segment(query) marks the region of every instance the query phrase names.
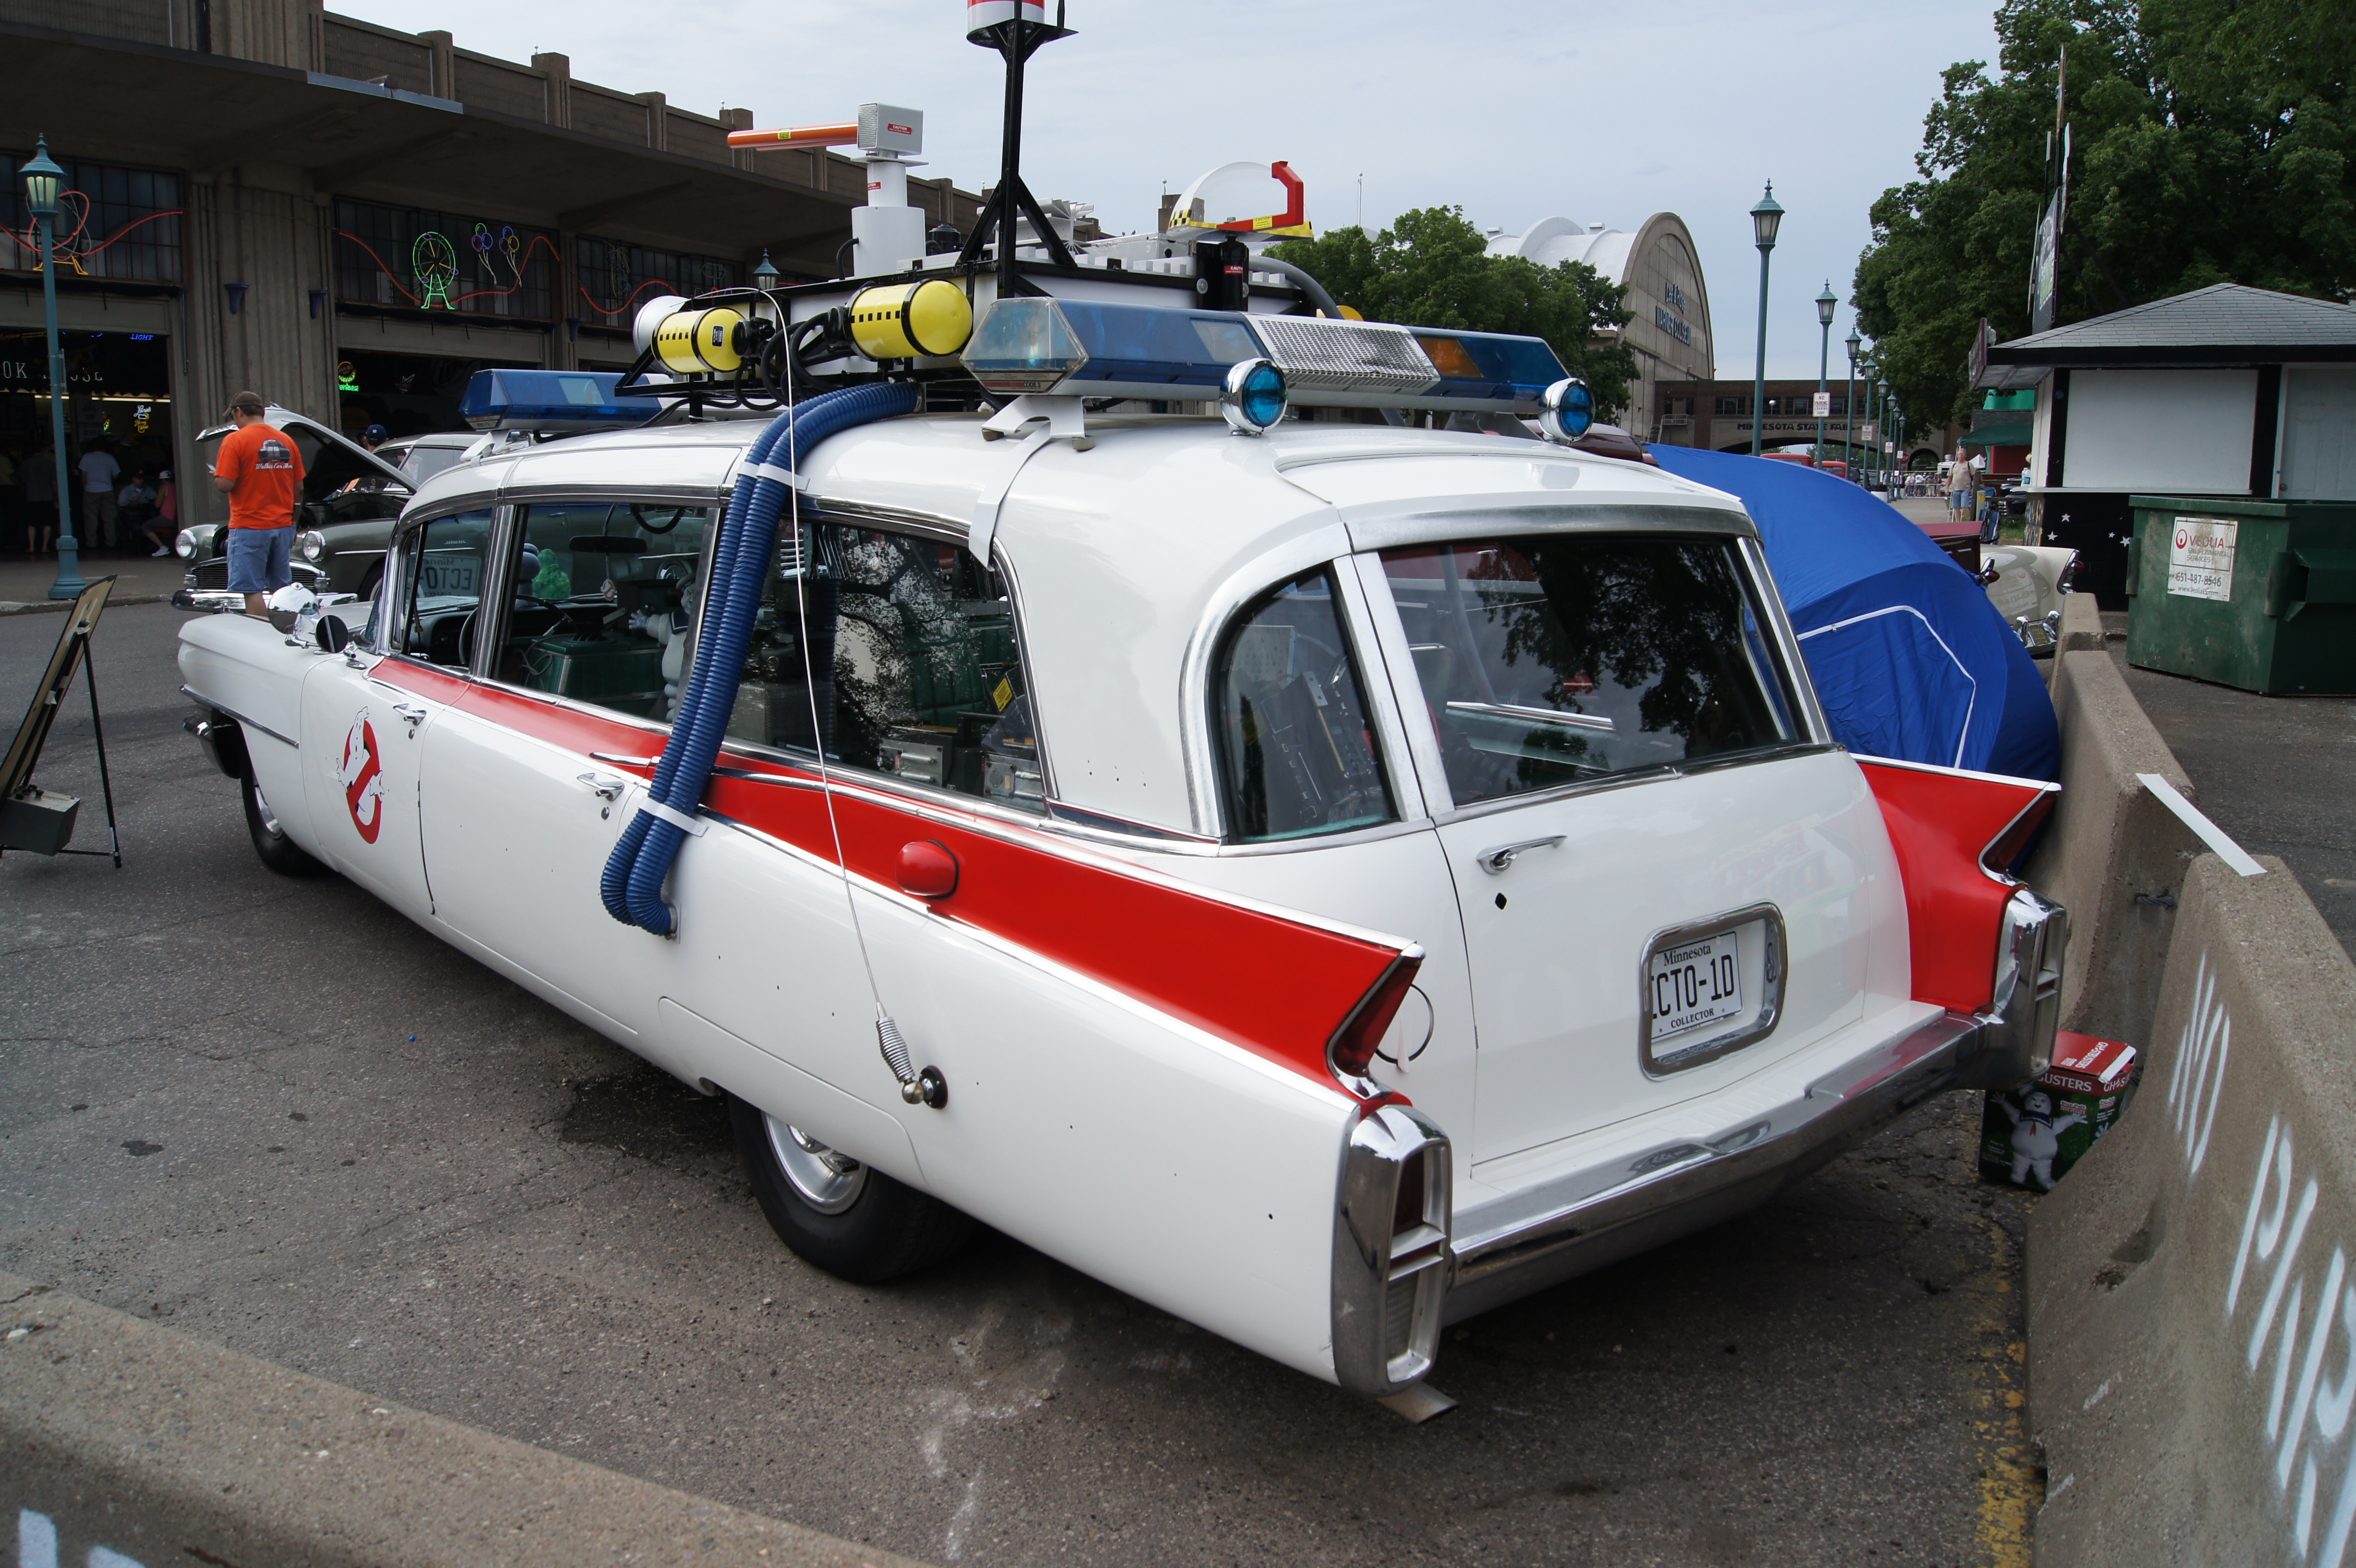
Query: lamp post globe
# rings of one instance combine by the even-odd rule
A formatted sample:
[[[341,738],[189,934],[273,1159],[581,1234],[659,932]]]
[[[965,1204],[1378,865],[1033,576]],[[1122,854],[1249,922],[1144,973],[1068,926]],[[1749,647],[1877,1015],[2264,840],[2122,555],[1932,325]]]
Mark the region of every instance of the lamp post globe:
[[[771,261],[769,254],[765,248],[760,261],[753,274],[754,287],[764,291],[774,290],[778,285],[782,274]]]
[[[1845,342],[1848,360],[1848,376],[1846,388],[1844,409],[1844,456],[1849,478],[1853,482],[1857,480],[1854,446],[1854,421],[1858,361],[1862,340],[1854,325]]]
[[[68,381],[58,315],[55,275],[54,231],[64,169],[48,156],[44,134],[37,139],[36,155],[18,170],[24,180],[27,206],[37,220],[49,367],[49,402],[59,533],[56,543],[59,562],[58,575],[48,592],[48,599],[76,599],[86,586],[79,570],[79,543],[73,532],[72,503],[66,441],[65,399]]]
[[[1764,359],[1767,336],[1770,259],[1784,209],[1772,197],[1772,181],[1768,181],[1761,201],[1750,211],[1754,227],[1754,242],[1761,254],[1758,339],[1751,415],[1752,432],[1751,452],[1754,456],[1762,454],[1764,416]]]
[[[1823,462],[1826,419],[1828,405],[1826,402],[1828,371],[1829,328],[1839,302],[1831,291],[1827,279],[1824,290],[1815,300],[1821,329],[1819,384],[1817,391],[1820,406],[1826,407],[1826,413],[1818,413],[1815,453],[1819,467]]]

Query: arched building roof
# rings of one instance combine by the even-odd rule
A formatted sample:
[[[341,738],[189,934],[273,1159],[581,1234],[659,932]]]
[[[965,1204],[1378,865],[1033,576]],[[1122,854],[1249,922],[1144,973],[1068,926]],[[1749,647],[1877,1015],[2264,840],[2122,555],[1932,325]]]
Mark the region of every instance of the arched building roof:
[[[1492,235],[1491,254],[1521,256],[1547,267],[1568,261],[1583,262],[1630,290],[1625,304],[1633,316],[1622,333],[1644,364],[1644,381],[1716,379],[1706,282],[1692,235],[1677,214],[1661,211],[1649,218],[1633,232],[1558,216],[1542,219],[1518,235]]]

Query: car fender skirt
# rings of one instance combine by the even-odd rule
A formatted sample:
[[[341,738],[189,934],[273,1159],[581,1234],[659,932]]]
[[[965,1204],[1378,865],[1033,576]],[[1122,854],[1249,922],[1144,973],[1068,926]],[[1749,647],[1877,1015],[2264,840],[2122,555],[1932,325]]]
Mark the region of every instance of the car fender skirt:
[[[692,816],[700,806],[733,710],[745,653],[789,491],[771,460],[779,457],[787,469],[820,440],[848,427],[915,412],[918,390],[910,384],[874,384],[825,393],[781,413],[752,446],[734,488],[716,547],[704,628],[670,735],[649,787],[649,800],[681,816]],[[662,887],[686,833],[673,822],[641,810],[626,827],[600,878],[601,900],[614,918],[667,937],[676,929],[672,912],[662,899]]]

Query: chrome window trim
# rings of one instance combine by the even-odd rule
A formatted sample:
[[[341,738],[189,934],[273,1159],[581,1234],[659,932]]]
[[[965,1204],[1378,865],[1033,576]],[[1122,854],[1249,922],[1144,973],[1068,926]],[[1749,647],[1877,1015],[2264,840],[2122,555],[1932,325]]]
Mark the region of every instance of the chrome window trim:
[[[1781,909],[1772,902],[1761,902],[1699,921],[1687,922],[1656,932],[1646,945],[1637,965],[1639,1066],[1648,1079],[1657,1080],[1711,1063],[1767,1037],[1774,1030],[1783,1008],[1790,970],[1788,935]],[[1653,1048],[1650,964],[1663,949],[1740,928],[1756,921],[1765,926],[1762,979],[1765,993],[1751,1021],[1678,1049],[1673,1061],[1656,1060]]]
[[[1688,504],[1650,506],[1615,502],[1580,502],[1568,490],[1561,500],[1533,502],[1525,492],[1419,499],[1393,506],[1353,506],[1341,509],[1355,550],[1362,553],[1530,533],[1680,533],[1715,538],[1756,539],[1756,524],[1740,510]]]
[[[1058,793],[1048,726],[1040,708],[1033,674],[1033,662],[1028,652],[1025,613],[1019,573],[1009,553],[993,539],[990,561],[982,564],[1000,577],[1006,589],[1014,645],[1019,665],[1024,676],[1024,694],[1033,697],[1033,728],[1040,763],[1043,806],[1056,800]],[[963,547],[968,542],[966,533],[959,533],[956,539],[926,534]]]
[[[1737,551],[1755,602],[1765,611],[1769,623],[1770,641],[1782,659],[1787,693],[1796,697],[1802,711],[1798,716],[1805,732],[1815,740],[1831,743],[1836,738],[1817,696],[1795,633],[1760,541],[1754,536],[1739,541]]]
[[[1355,664],[1368,718],[1376,727],[1376,749],[1382,764],[1394,822],[1422,820],[1429,812],[1391,682],[1376,678],[1378,671],[1387,677],[1388,660],[1379,640],[1379,617],[1364,582],[1348,557],[1334,560],[1328,568],[1343,607],[1343,637]],[[1319,835],[1321,842],[1331,842],[1333,835]]]
[[[958,521],[944,515],[871,502],[834,499],[818,495],[805,495],[805,505],[819,513],[819,521],[917,535],[963,548],[970,542],[970,521]],[[993,558],[1001,553],[993,547]]]
[[[233,720],[241,726],[255,730],[294,749],[300,750],[299,742],[259,723],[234,709],[199,693],[184,683],[178,688],[182,693],[199,704],[211,709]]]
[[[1385,661],[1395,710],[1400,714],[1403,734],[1428,815],[1436,820],[1450,820],[1455,809],[1433,721],[1415,669],[1412,651],[1379,553],[1365,550],[1350,557],[1371,607],[1378,650]]]
[[[1214,588],[1206,597],[1182,655],[1178,692],[1181,763],[1186,774],[1188,802],[1195,832],[1224,843],[1226,829],[1221,803],[1210,676],[1211,660],[1219,638],[1236,615],[1269,588],[1349,553],[1347,532],[1336,520],[1290,540],[1248,562]]]
[[[713,488],[681,485],[669,487],[638,483],[583,484],[578,482],[547,481],[513,484],[502,483],[490,491],[499,504],[522,504],[577,501],[587,504],[622,500],[653,500],[658,504],[725,507],[734,488],[731,483]]]

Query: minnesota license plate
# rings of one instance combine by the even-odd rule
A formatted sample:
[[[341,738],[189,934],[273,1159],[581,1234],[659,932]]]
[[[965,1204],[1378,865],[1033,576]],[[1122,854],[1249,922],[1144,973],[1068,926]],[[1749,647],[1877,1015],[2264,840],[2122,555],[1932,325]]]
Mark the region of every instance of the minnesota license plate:
[[[1650,1039],[1655,1045],[1744,1013],[1740,973],[1738,932],[1728,930],[1657,951],[1651,961],[1648,989],[1651,1012]]]

